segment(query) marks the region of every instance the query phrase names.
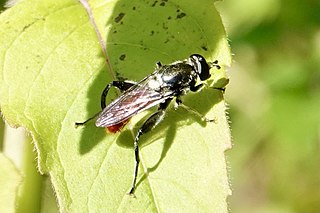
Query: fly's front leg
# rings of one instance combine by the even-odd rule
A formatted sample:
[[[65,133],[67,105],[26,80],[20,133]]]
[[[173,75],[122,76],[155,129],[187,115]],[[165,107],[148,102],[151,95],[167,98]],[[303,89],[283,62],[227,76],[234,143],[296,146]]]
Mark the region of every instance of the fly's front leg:
[[[178,98],[176,100],[176,104],[177,106],[181,106],[188,111],[192,113],[201,118],[201,120],[205,121],[206,122],[213,122],[217,121],[215,119],[211,119],[207,118],[203,115],[194,109],[190,107],[183,104],[182,105],[182,101]],[[199,84],[195,86],[195,83],[190,85],[190,90],[193,92],[198,92],[204,85],[204,83]],[[224,92],[225,90],[225,88],[219,88],[215,87],[213,88]]]
[[[192,92],[196,92],[200,90],[204,85],[203,83],[199,84],[197,86],[193,85],[190,85],[190,89]]]
[[[147,119],[139,130],[135,138],[134,145],[135,158],[135,162],[134,175],[131,189],[129,193],[129,194],[133,194],[135,190],[139,164],[140,161],[139,156],[139,140],[140,136],[150,131],[158,125],[163,119],[165,115],[165,111],[169,104],[172,99],[167,99],[165,102],[160,104],[157,112],[153,114]]]
[[[221,93],[224,93],[226,89],[224,88],[216,87],[212,87],[212,88],[218,90],[223,92]]]
[[[190,86],[190,90],[193,92],[198,92],[204,85],[204,83],[200,83],[202,84],[198,84],[197,86],[193,85]],[[212,88],[220,91],[225,92],[225,88],[216,87],[212,87]]]
[[[214,119],[210,119],[206,117],[194,109],[188,106],[183,104],[181,100],[177,98],[176,101],[177,106],[180,106],[187,110],[187,111],[192,113],[200,118],[201,118],[202,121],[209,122],[213,122],[217,121]]]
[[[132,86],[136,84],[135,82],[125,81],[113,81],[107,85],[103,91],[101,95],[101,109],[103,110],[106,106],[105,100],[108,93],[111,87],[115,87],[119,89],[122,92],[126,91],[128,89]],[[100,111],[85,121],[83,122],[76,122],[75,125],[76,127],[85,125],[87,123],[97,117],[100,113]]]

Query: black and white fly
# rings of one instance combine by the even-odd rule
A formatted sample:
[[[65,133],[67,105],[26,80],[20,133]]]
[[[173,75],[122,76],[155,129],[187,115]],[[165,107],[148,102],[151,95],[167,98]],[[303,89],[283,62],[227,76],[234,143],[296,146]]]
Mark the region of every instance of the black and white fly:
[[[154,106],[158,105],[158,110],[146,120],[137,132],[134,143],[135,161],[134,175],[131,189],[129,193],[133,194],[135,189],[139,162],[139,139],[141,135],[148,132],[159,124],[164,119],[166,108],[174,98],[177,105],[183,105],[180,97],[186,94],[190,91],[195,92],[199,91],[203,86],[205,81],[210,78],[210,68],[215,67],[221,69],[217,61],[211,62],[207,62],[204,57],[198,54],[193,54],[187,59],[182,61],[178,61],[168,65],[162,65],[159,61],[155,71],[137,83],[129,81],[113,81],[106,86],[101,96],[101,105],[102,111],[99,115],[95,123],[96,127],[106,127],[109,131],[114,133],[118,131],[135,115]],[[107,94],[111,87],[117,87],[123,93],[106,107],[105,101]],[[196,114],[206,121],[210,122],[214,121],[206,118],[196,111],[187,107],[192,112]],[[95,116],[82,123],[76,123],[76,126],[83,125],[97,116]],[[197,84],[200,79],[201,83]]]

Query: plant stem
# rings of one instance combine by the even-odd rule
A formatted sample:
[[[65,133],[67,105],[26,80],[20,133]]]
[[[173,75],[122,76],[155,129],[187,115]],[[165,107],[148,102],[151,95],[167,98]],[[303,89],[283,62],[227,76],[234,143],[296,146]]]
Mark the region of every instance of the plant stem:
[[[37,170],[36,153],[33,151],[34,147],[32,143],[32,139],[30,136],[26,136],[23,147],[22,165],[21,172],[24,177],[23,181],[18,191],[18,194],[16,202],[17,207],[16,210],[17,213],[22,212],[40,212],[41,210],[42,185],[43,181],[42,182],[43,177],[39,173]]]

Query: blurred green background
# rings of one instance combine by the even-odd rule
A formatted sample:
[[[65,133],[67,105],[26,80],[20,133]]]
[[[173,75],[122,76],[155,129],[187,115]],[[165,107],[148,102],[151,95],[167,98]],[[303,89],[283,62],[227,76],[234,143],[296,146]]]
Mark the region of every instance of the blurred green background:
[[[225,0],[217,4],[228,33],[234,61],[229,73],[231,80],[226,93],[226,99],[230,107],[230,116],[233,140],[233,149],[227,152],[230,169],[230,177],[233,193],[229,200],[231,212],[320,212],[320,0]]]
[[[320,0],[226,0],[216,3],[228,32],[234,61],[228,72],[231,80],[226,92],[226,98],[230,107],[229,111],[233,138],[233,149],[226,152],[230,170],[230,179],[233,195],[229,198],[230,210],[235,213],[254,212],[260,213],[267,212],[320,212],[320,62]],[[45,187],[50,190],[44,194],[50,197],[46,209],[55,212],[56,208],[50,187]],[[0,152],[2,149],[2,136],[0,142]],[[48,182],[45,177],[42,182]],[[4,128],[0,125],[0,132]],[[36,188],[40,192],[42,187]]]

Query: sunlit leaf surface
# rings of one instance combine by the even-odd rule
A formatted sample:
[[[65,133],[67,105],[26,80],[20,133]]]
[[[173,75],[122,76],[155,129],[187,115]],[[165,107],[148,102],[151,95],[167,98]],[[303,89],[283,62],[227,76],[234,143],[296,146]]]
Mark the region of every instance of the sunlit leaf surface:
[[[3,115],[11,125],[23,126],[32,133],[38,153],[39,167],[42,172],[50,175],[62,211],[73,212],[86,211],[123,212],[227,212],[226,196],[230,194],[224,152],[230,145],[230,135],[225,113],[225,105],[222,92],[208,87],[196,94],[190,94],[183,99],[184,103],[196,109],[207,117],[216,119],[216,123],[205,123],[195,116],[182,109],[175,110],[171,106],[164,121],[152,132],[141,137],[141,162],[135,199],[127,194],[131,185],[134,164],[133,135],[142,122],[146,113],[133,117],[131,124],[133,131],[126,128],[120,133],[107,135],[103,128],[96,128],[93,122],[82,128],[75,128],[73,123],[85,120],[100,110],[100,95],[105,85],[112,80],[114,76],[137,81],[154,70],[156,62],[169,63],[187,58],[191,53],[200,53],[210,61],[218,59],[221,66],[230,65],[230,53],[222,23],[212,1],[168,1],[141,1],[137,2],[129,0],[111,1],[89,1],[99,30],[106,45],[112,71],[106,66],[105,58],[96,33],[83,6],[77,1],[66,0],[50,1],[41,1],[31,0],[22,2],[1,14],[0,25],[1,34],[0,63],[0,104]],[[212,69],[212,79],[207,83],[217,86],[224,86],[227,81],[223,70]]]

